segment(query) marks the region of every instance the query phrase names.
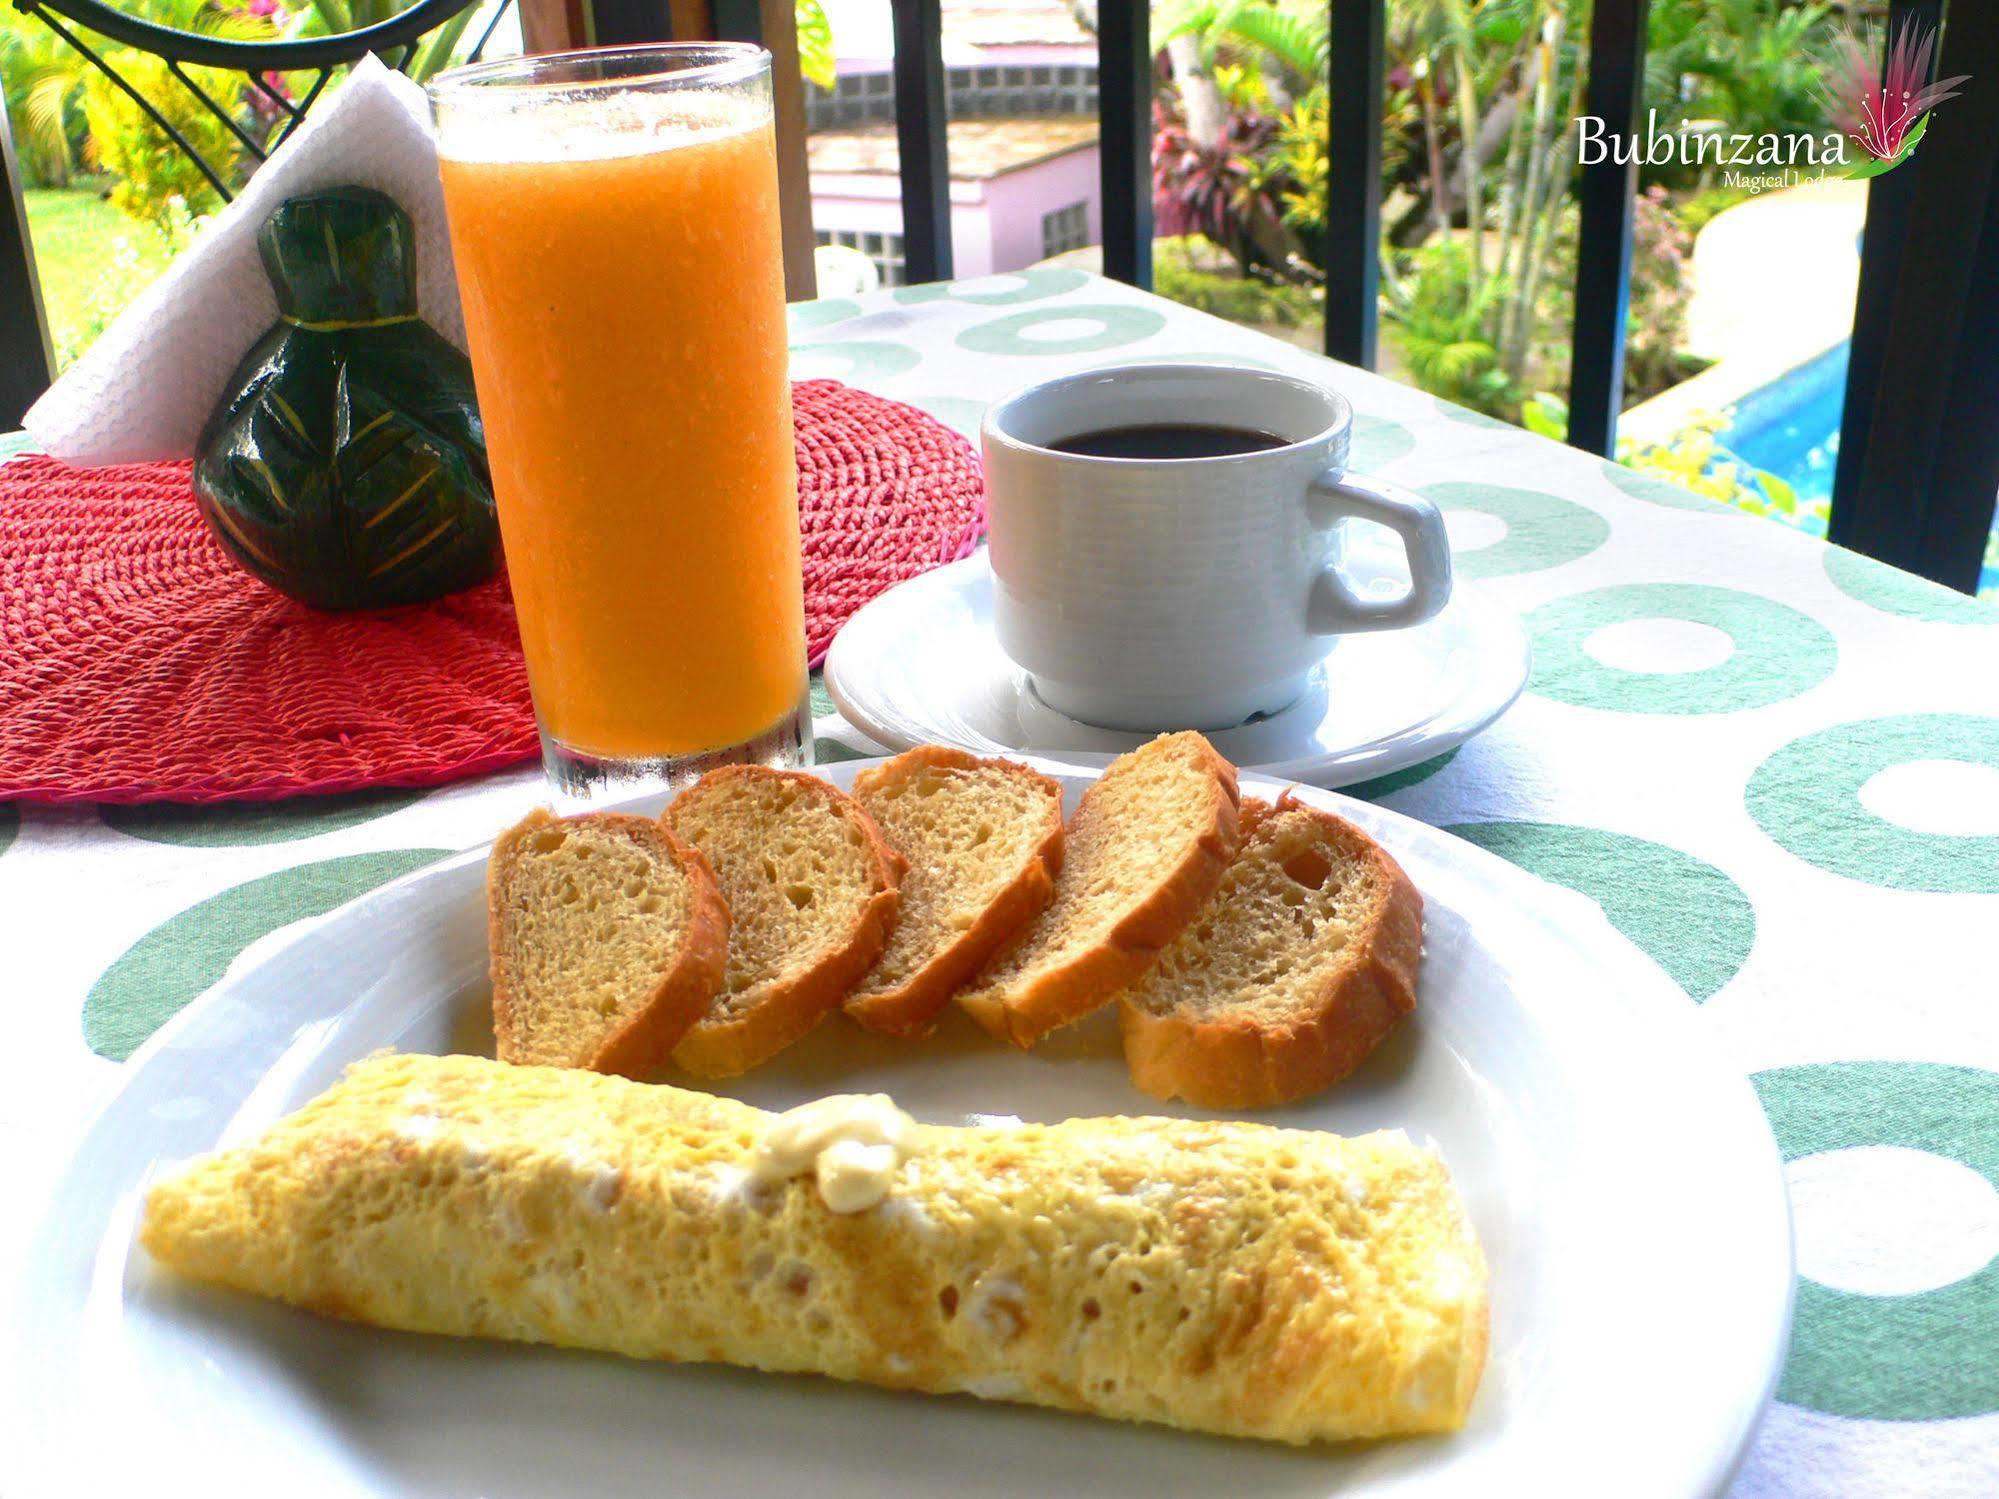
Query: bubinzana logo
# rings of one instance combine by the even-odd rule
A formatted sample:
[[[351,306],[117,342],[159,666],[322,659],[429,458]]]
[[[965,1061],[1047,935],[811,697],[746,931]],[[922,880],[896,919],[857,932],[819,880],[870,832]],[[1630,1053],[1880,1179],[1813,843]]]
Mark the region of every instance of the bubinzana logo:
[[[1924,135],[1932,108],[1957,94],[1967,75],[1928,81],[1936,30],[1911,21],[1894,30],[1881,66],[1882,46],[1849,30],[1842,32],[1826,72],[1826,112],[1832,128],[1824,132],[1730,132],[1714,125],[1662,128],[1657,110],[1649,110],[1644,134],[1614,132],[1600,116],[1577,118],[1578,164],[1715,166],[1721,168],[1724,185],[1753,192],[1839,175],[1860,179],[1884,173],[1907,158]]]
[[[1876,61],[1881,52],[1850,30],[1841,33],[1832,65],[1828,70],[1828,109],[1833,122],[1858,145],[1863,158],[1849,177],[1877,176],[1907,158],[1926,131],[1930,112],[1937,103],[1958,96],[1958,85],[1968,82],[1968,74],[1928,82],[1936,31],[1911,23],[1901,26],[1888,49],[1885,73]]]
[[[1586,166],[1610,162],[1623,165],[1686,165],[1747,166],[1846,165],[1847,136],[1835,130],[1818,135],[1802,132],[1750,134],[1690,129],[1661,129],[1656,109],[1650,111],[1645,137],[1609,131],[1602,117],[1579,116],[1579,164]]]

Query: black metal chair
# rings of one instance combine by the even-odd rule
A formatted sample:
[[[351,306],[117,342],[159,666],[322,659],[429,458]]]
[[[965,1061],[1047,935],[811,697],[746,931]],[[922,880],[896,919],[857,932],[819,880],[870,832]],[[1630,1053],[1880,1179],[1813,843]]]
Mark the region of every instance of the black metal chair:
[[[226,175],[84,35],[86,31],[161,59],[172,76],[225,126],[250,159],[260,164],[303,119],[336,71],[372,54],[406,71],[424,39],[472,9],[481,0],[421,0],[387,21],[339,35],[268,42],[242,40],[177,30],[119,12],[98,0],[11,0],[17,9],[40,21],[121,90],[196,167],[226,203],[233,193]],[[0,116],[0,155],[7,180],[8,202],[0,207],[0,429],[13,427],[53,378],[53,360],[13,152],[4,116]],[[188,71],[192,66],[238,73],[275,112],[279,125],[262,140]],[[514,0],[501,0],[467,56],[478,59]],[[315,74],[295,100],[272,82],[273,74]]]

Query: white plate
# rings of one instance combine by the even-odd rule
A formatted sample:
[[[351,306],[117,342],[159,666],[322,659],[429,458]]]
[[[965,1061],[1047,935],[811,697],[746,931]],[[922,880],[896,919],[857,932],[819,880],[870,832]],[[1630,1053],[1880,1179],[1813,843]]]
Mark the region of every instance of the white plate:
[[[1516,616],[1463,586],[1443,612],[1420,627],[1344,637],[1317,668],[1302,699],[1277,714],[1208,736],[1232,763],[1273,776],[1343,786],[1398,770],[1454,748],[1496,719],[1520,694],[1530,669],[1527,637]],[[878,741],[898,749],[943,741],[985,754],[1121,753],[1151,736],[1083,725],[1040,702],[1020,669],[1002,653],[993,634],[991,570],[983,553],[903,582],[862,607],[837,634],[825,662],[824,683],[850,723]],[[1366,575],[1371,549],[1356,543],[1348,563]],[[1407,574],[1399,558],[1381,559],[1380,575]]]
[[[145,1183],[186,1155],[247,1136],[326,1088],[346,1064],[384,1045],[435,1052],[488,1046],[481,851],[443,863],[353,903],[189,1007],[135,1056],[124,1088],[89,1132],[34,1237],[21,1296],[0,1346],[1,1489],[13,1499],[137,1492],[153,1495],[646,1496],[1221,1496],[1617,1494],[1622,1499],[1686,1499],[1719,1491],[1747,1441],[1785,1348],[1793,1268],[1777,1153],[1750,1087],[1698,1045],[1687,1000],[1594,910],[1447,836],[1386,811],[1307,790],[1377,833],[1427,898],[1426,952],[1418,1013],[1354,1078],[1322,1098],[1261,1118],[1348,1133],[1395,1125],[1439,1144],[1459,1181],[1492,1265],[1492,1358],[1466,1431],[1450,1437],[1296,1451],[978,1401],[891,1393],[811,1379],[385,1333],[171,1282],[134,1249],[133,1229]],[[827,1091],[883,1089],[932,1122],[984,1111],[1040,1118],[1160,1109],[1129,1087],[1111,1026],[1088,1023],[1021,1057],[956,1022],[925,1043],[890,1043],[834,1022],[742,1084],[742,1096],[779,1108]],[[1072,798],[1094,773],[1064,774]]]

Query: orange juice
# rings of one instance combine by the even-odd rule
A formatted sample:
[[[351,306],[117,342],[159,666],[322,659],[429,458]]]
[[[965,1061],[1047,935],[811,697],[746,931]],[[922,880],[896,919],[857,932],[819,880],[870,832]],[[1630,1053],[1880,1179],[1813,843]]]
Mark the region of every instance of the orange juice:
[[[515,113],[486,132],[446,122],[441,167],[455,262],[508,564],[538,719],[546,735],[591,757],[635,759],[691,755],[748,742],[797,712],[805,677],[800,554],[774,152],[768,108],[755,100],[675,102],[581,94],[563,106]]]

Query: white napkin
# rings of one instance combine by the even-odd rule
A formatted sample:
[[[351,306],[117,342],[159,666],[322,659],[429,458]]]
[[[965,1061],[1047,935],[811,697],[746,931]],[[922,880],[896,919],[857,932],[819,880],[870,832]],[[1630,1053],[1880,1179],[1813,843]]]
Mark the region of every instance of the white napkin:
[[[415,223],[420,313],[441,333],[462,348],[464,333],[424,90],[371,55],[316,107],[231,203],[26,414],[23,424],[44,452],[74,464],[91,465],[193,457],[200,432],[239,361],[277,319],[276,303],[258,257],[256,235],[269,213],[288,197],[332,185],[375,187],[395,199]]]

